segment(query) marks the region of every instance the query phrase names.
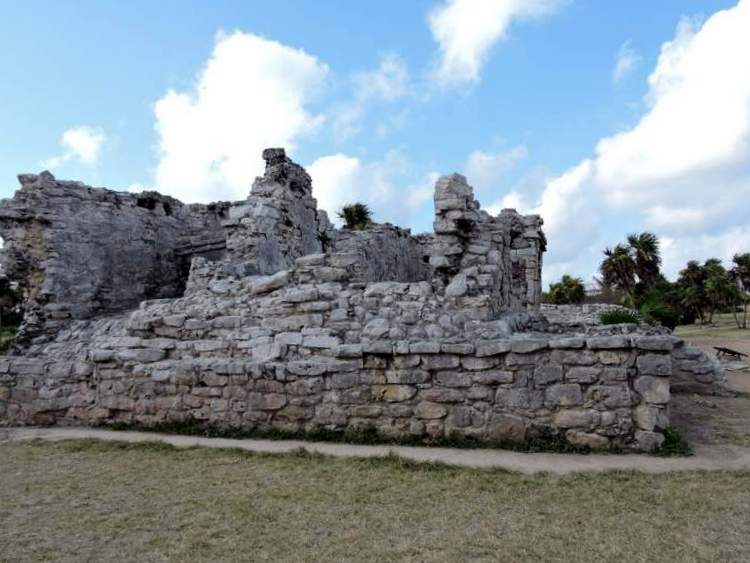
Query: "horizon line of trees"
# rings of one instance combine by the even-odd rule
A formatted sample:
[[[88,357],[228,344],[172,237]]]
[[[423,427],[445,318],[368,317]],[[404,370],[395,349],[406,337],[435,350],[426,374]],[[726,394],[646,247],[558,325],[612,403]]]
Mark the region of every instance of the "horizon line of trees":
[[[638,311],[644,320],[661,324],[673,328],[678,324],[711,323],[717,312],[732,312],[738,328],[747,328],[748,306],[750,302],[750,252],[734,254],[731,268],[726,268],[718,258],[710,258],[701,263],[696,260],[689,261],[679,273],[678,279],[674,282],[668,281],[661,271],[662,262],[658,237],[651,232],[628,235],[626,241],[611,248],[605,248],[599,270],[601,277],[595,279],[601,290],[599,301],[617,303]],[[544,296],[545,301],[557,304],[570,303],[581,303],[587,298],[582,278],[564,275],[561,280],[550,285],[550,290]]]

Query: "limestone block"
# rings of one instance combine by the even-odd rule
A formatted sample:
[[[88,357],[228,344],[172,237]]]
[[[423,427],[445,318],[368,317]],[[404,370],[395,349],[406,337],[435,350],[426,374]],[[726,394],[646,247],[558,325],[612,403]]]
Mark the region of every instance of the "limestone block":
[[[672,374],[672,369],[671,356],[664,354],[645,354],[637,357],[636,364],[638,369],[638,373],[642,375],[664,376],[668,376]]]
[[[669,380],[661,377],[645,376],[641,376],[636,379],[634,383],[634,388],[642,397],[645,402],[653,404],[665,404],[669,402],[670,396],[670,389]]]

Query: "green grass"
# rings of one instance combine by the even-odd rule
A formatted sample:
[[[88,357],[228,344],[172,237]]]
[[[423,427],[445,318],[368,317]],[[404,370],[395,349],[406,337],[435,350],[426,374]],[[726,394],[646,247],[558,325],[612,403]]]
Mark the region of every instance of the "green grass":
[[[733,316],[731,313],[714,315],[713,323],[703,325],[696,323],[689,325],[680,325],[675,330],[675,334],[686,339],[707,337],[741,339],[750,339],[750,329],[738,329]]]
[[[86,441],[0,444],[0,561],[466,561],[742,561],[750,558],[750,472],[697,472],[655,475],[625,472],[555,476],[527,476],[494,470],[462,469],[435,464],[417,464],[397,459],[337,459],[304,453],[271,456],[228,450],[192,449],[180,450],[159,444],[124,444]]]

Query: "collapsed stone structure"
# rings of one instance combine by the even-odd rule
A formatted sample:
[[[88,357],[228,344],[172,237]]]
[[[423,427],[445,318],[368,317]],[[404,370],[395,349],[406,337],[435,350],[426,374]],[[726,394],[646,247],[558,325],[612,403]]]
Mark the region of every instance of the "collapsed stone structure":
[[[541,218],[504,210],[494,218],[481,209],[463,175],[441,177],[436,184],[434,234],[417,235],[386,223],[361,232],[334,228],[313,197],[311,178],[280,149],[264,150],[266,169],[244,201],[191,206],[154,192],[129,194],[58,181],[50,173],[20,176],[21,190],[0,205],[0,235],[4,238],[3,263],[9,275],[23,284],[27,314],[11,355],[0,358],[0,424],[93,424],[197,421],[224,426],[295,431],[373,429],[387,436],[434,439],[456,434],[487,442],[555,435],[577,445],[652,450],[660,446],[667,423],[671,375],[711,392],[719,373],[709,359],[670,335],[639,332],[633,326],[604,330],[589,326],[576,333],[553,327],[538,311],[544,238]]]

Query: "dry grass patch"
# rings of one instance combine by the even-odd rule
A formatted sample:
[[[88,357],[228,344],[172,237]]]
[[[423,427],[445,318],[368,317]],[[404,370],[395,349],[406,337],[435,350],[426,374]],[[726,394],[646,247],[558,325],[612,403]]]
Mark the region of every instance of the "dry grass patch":
[[[737,561],[750,559],[750,472],[649,475],[622,472],[561,477],[533,476],[409,463],[398,460],[345,460],[306,455],[267,456],[208,449],[177,450],[165,445],[141,445],[78,441],[55,443],[38,442],[0,445],[0,560],[237,561],[373,561],[394,560],[417,561],[496,560],[523,561]]]

